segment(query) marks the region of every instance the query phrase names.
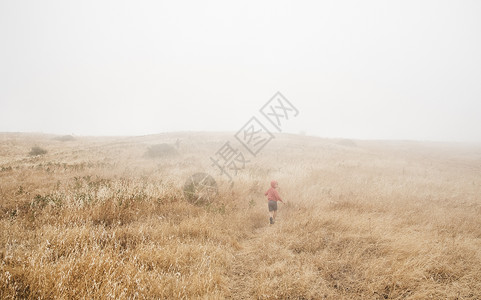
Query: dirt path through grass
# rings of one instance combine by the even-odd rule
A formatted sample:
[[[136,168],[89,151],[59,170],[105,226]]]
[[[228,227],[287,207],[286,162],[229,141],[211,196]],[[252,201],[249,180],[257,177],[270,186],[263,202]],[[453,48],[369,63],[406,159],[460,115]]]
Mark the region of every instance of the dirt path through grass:
[[[254,275],[258,268],[259,256],[264,249],[259,249],[259,245],[265,242],[269,233],[273,230],[272,225],[266,224],[266,226],[256,229],[251,236],[245,239],[240,243],[241,248],[235,255],[235,260],[233,264],[231,274],[229,275],[230,279],[229,289],[231,299],[251,299],[255,298],[255,286]]]

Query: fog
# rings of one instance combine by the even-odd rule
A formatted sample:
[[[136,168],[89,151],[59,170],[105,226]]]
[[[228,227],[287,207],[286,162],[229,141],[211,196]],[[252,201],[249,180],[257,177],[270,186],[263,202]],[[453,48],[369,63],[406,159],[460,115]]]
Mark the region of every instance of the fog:
[[[300,112],[281,130],[292,133],[304,132],[310,135],[359,139],[392,139],[481,142],[481,2],[476,1],[147,1],[10,1],[0,0],[0,132],[37,132],[82,135],[140,135],[173,131],[238,131],[279,90]]]

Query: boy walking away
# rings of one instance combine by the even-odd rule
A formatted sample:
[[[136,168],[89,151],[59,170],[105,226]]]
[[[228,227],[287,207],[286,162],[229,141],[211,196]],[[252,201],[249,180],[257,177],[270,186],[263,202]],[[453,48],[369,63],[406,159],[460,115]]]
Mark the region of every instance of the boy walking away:
[[[271,182],[271,188],[269,188],[265,194],[266,197],[267,195],[269,213],[270,215],[270,224],[274,224],[277,212],[277,202],[279,201],[283,202],[279,195],[278,191],[276,190],[278,187],[278,182],[274,180],[272,181]]]

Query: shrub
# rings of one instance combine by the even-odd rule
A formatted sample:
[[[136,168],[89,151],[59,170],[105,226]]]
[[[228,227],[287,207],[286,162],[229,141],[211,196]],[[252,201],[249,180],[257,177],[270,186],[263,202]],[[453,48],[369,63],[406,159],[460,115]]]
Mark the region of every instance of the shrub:
[[[355,142],[349,139],[343,139],[341,140],[340,140],[336,143],[339,145],[350,147],[355,147],[357,146]]]
[[[34,156],[43,155],[47,153],[47,150],[44,149],[40,147],[36,146],[32,147],[30,152],[29,153],[30,156]]]
[[[71,135],[65,135],[63,136],[55,137],[54,140],[65,142],[66,141],[72,141],[76,139]]]
[[[158,144],[150,146],[145,154],[146,157],[154,158],[159,157],[166,157],[175,155],[178,153],[176,149],[172,146],[168,144],[162,143],[164,144]]]

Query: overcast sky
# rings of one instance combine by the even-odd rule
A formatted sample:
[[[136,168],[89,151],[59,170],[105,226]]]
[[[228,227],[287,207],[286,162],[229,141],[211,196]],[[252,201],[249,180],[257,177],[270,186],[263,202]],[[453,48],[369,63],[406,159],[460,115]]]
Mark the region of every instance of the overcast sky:
[[[311,135],[348,138],[471,141],[481,142],[481,1],[189,1],[0,1],[0,132],[36,132],[83,135],[139,135],[172,131],[238,131],[279,90],[299,111],[299,115],[287,122],[283,132],[306,132]]]

